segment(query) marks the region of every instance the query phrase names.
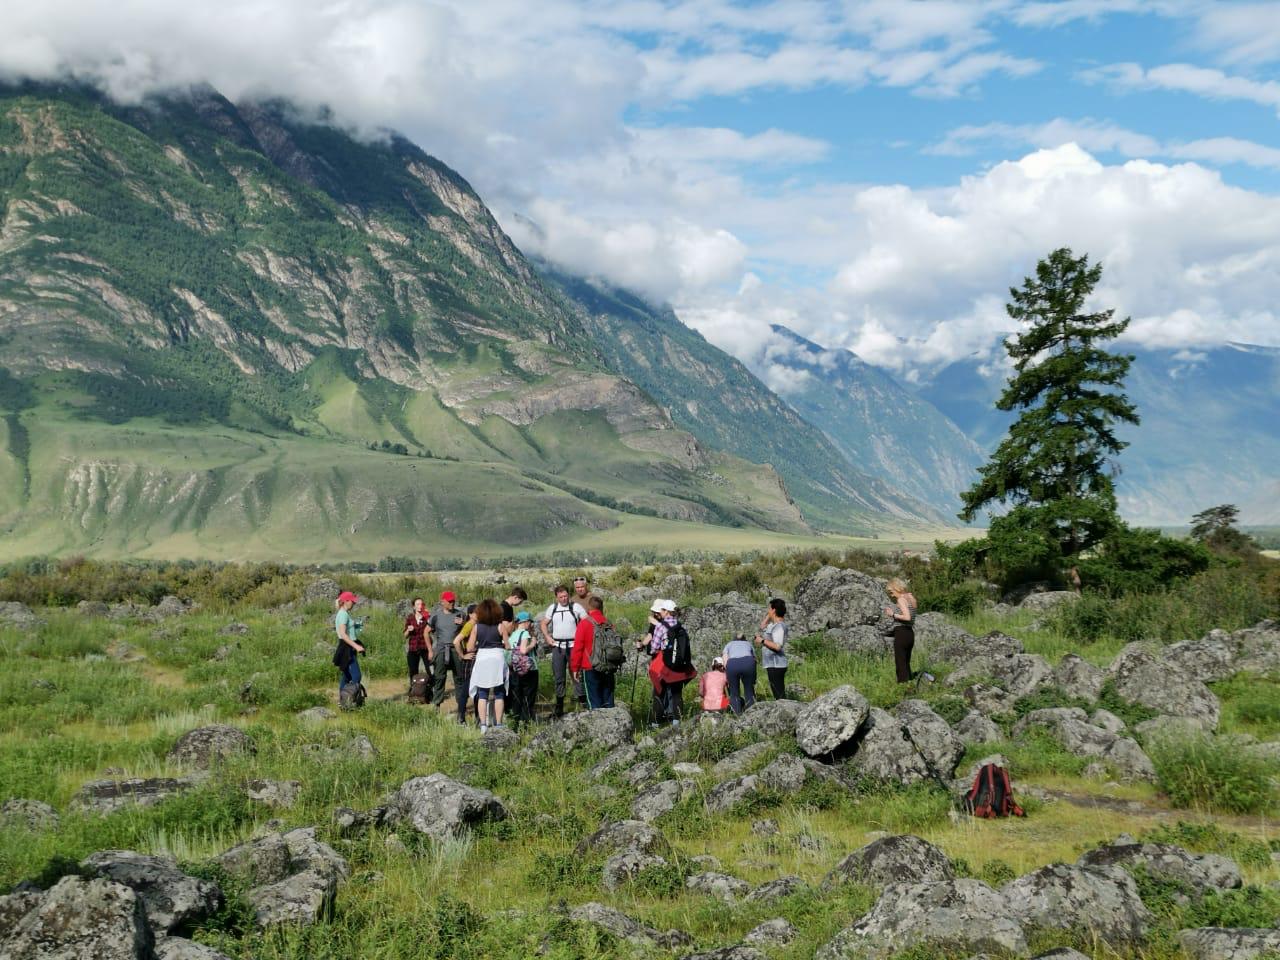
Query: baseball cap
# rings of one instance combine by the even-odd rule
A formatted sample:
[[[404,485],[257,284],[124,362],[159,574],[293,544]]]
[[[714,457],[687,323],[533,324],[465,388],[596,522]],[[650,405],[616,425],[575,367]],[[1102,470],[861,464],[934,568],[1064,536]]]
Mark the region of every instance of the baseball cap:
[[[725,661],[721,656],[717,656],[713,659],[712,664],[714,666],[725,666]]]
[[[669,608],[662,605],[666,602],[661,599],[655,599],[651,605],[650,610],[653,613],[659,613]]]
[[[456,596],[454,592],[450,591],[445,591],[441,593],[440,598],[443,601],[452,602],[456,600]]]
[[[531,614],[527,611],[518,611],[515,616],[515,622],[525,622],[531,620]]]
[[[356,594],[350,591],[342,591],[337,598],[340,603],[348,602],[358,603],[358,598]]]

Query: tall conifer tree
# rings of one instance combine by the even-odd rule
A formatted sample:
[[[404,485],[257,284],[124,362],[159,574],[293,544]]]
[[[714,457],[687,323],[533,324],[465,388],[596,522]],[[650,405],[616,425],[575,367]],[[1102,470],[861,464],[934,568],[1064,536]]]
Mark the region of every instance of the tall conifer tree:
[[[1000,410],[1021,412],[972,488],[962,494],[961,520],[972,521],[981,510],[998,504],[1012,507],[991,521],[989,537],[993,560],[1006,569],[1061,569],[1116,528],[1120,521],[1108,462],[1127,445],[1115,436],[1116,424],[1140,422],[1134,406],[1120,390],[1134,357],[1106,352],[1100,345],[1124,332],[1130,320],[1113,320],[1114,309],[1085,314],[1083,306],[1100,279],[1102,268],[1062,247],[1037,264],[1035,278],[1026,278],[1021,289],[1011,289],[1007,314],[1026,328],[1004,342],[1015,369],[997,405]]]

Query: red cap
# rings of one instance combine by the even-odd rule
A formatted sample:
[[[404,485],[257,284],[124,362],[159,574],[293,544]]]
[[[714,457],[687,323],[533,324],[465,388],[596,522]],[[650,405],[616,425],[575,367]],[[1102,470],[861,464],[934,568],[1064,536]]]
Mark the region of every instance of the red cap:
[[[350,601],[354,603],[359,601],[356,594],[350,591],[344,591],[338,595],[338,601],[342,603]]]
[[[450,591],[445,591],[441,593],[440,598],[442,601],[453,602],[456,600],[456,596],[454,592]]]

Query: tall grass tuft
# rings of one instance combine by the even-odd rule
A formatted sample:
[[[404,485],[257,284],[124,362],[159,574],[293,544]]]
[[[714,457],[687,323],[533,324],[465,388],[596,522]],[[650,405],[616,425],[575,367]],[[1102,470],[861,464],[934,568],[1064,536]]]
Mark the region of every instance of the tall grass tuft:
[[[1250,752],[1243,744],[1230,739],[1200,736],[1187,738],[1161,737],[1149,744],[1148,752],[1156,768],[1160,786],[1175,806],[1184,808],[1199,807],[1234,813],[1257,813],[1273,808],[1277,799],[1273,779],[1278,772],[1275,762]]]

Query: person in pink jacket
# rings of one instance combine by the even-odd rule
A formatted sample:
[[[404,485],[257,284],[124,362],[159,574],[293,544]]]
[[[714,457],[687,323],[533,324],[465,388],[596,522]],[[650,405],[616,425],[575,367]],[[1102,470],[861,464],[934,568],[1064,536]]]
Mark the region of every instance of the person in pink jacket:
[[[713,660],[710,670],[702,674],[699,681],[699,690],[704,712],[720,714],[727,705],[726,691],[727,687],[727,678],[724,662],[719,656]]]

